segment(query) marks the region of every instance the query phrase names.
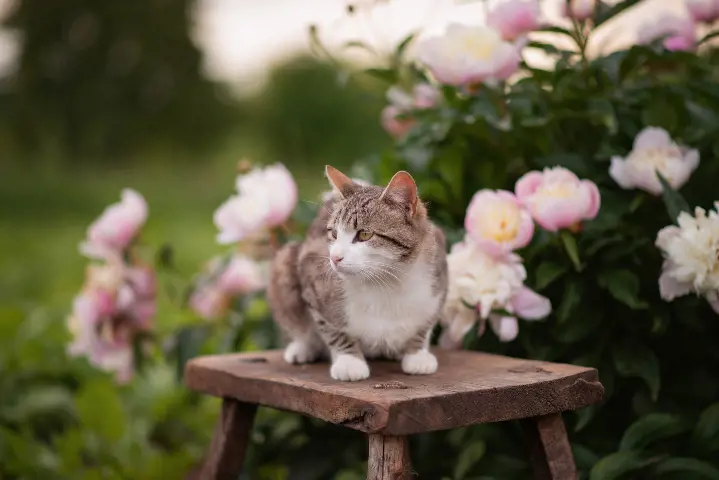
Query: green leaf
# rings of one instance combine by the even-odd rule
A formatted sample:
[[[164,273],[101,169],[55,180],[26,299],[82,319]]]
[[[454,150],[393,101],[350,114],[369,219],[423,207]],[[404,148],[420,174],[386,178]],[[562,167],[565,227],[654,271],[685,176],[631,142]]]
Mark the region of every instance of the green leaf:
[[[576,271],[581,271],[582,267],[578,251],[576,240],[572,234],[572,233],[566,230],[562,230],[560,233],[560,237],[565,250],[566,251],[574,266]]]
[[[80,421],[84,428],[97,433],[100,437],[109,442],[116,442],[123,436],[127,422],[117,387],[108,380],[97,380],[86,385],[75,397],[75,407]]]
[[[595,405],[583,408],[575,412],[577,419],[577,421],[574,427],[574,431],[578,432],[584,429],[591,421],[595,417],[597,409]]]
[[[595,28],[616,16],[623,11],[637,4],[641,0],[625,0],[610,6],[603,2],[597,2],[597,5],[594,16],[594,22]]]
[[[599,457],[593,452],[588,448],[582,445],[572,442],[571,446],[575,459],[578,468],[582,470],[587,470],[593,466],[599,461]]]
[[[561,324],[565,323],[570,317],[580,302],[584,289],[584,285],[575,278],[570,278],[565,281],[565,290],[562,301],[557,313],[558,323]]]
[[[706,408],[701,414],[693,432],[693,437],[697,445],[701,445],[703,449],[709,452],[714,452],[719,450],[719,401]]]
[[[660,98],[655,101],[649,102],[642,113],[642,121],[645,125],[650,126],[661,127],[671,132],[677,128],[679,123],[678,113],[673,105],[666,98]]]
[[[651,393],[652,400],[656,402],[660,387],[660,372],[658,360],[655,355],[651,350],[641,343],[632,342],[630,343],[621,343],[617,344],[612,347],[612,356],[615,367],[620,376],[627,377],[637,377],[643,379],[649,388]]]
[[[549,26],[537,30],[537,31],[542,32],[562,34],[571,38],[574,39],[574,33],[569,30],[561,27],[555,26]]]
[[[633,309],[644,309],[648,308],[648,304],[638,299],[640,285],[639,280],[636,274],[630,270],[626,269],[619,269],[615,270],[605,270],[601,271],[598,277],[598,282],[599,286],[607,290],[615,299]]]
[[[588,104],[588,108],[590,115],[599,121],[599,123],[605,126],[611,135],[616,134],[618,129],[618,123],[615,110],[611,102],[606,99],[600,98],[595,99],[591,99]]]
[[[628,451],[624,451],[611,454],[601,459],[591,470],[589,480],[613,480],[622,478],[625,474],[636,471],[646,466],[649,462],[643,458],[638,452]]]
[[[719,36],[719,31],[714,31],[707,34],[699,40],[698,44],[696,45],[701,45],[701,44]]]
[[[541,291],[552,283],[569,270],[566,265],[561,264],[550,261],[543,261],[538,267],[535,274],[536,281],[535,282],[535,288],[537,291]]]
[[[687,473],[692,473],[698,476],[693,478],[703,478],[713,480],[719,480],[719,470],[709,463],[692,458],[687,458],[675,457],[663,460],[654,468],[653,473],[659,475],[670,473],[681,473],[682,477],[675,477],[684,479]]]
[[[415,38],[416,37],[416,33],[411,33],[398,45],[396,49],[395,54],[397,58],[401,58],[403,56],[404,52],[411,43]]]
[[[581,177],[591,176],[590,163],[584,159],[581,155],[574,153],[556,153],[534,159],[534,164],[539,168],[544,168],[558,166],[564,167],[570,170],[578,176]]]
[[[680,193],[672,188],[671,186],[658,170],[657,170],[656,174],[662,186],[662,198],[665,204],[667,212],[672,222],[676,222],[678,217],[681,212],[687,212],[691,214],[691,210],[689,204]]]
[[[184,370],[186,362],[198,355],[203,344],[209,334],[209,330],[207,326],[204,325],[200,326],[190,326],[180,329],[176,337],[177,370],[176,373],[178,381],[181,382],[184,375]]]
[[[563,317],[556,327],[554,337],[558,342],[566,344],[573,344],[587,337],[592,334],[597,332],[601,324],[601,315],[598,315],[597,312],[583,312],[573,317],[566,313],[562,310]],[[582,297],[577,295],[577,305]]]
[[[648,445],[658,440],[662,440],[689,430],[690,426],[686,420],[678,416],[665,413],[650,413],[635,421],[625,432],[620,442],[619,448],[621,451],[638,450],[642,450]]]
[[[454,479],[457,480],[464,478],[469,471],[484,455],[486,450],[486,446],[485,442],[479,441],[474,441],[464,448],[459,455],[454,471]]]
[[[158,250],[156,256],[156,264],[158,268],[171,270],[175,268],[174,257],[174,251],[172,245],[168,243],[164,243]]]
[[[397,83],[397,74],[394,70],[390,69],[376,68],[369,68],[364,70],[364,73],[372,77],[380,80],[387,83],[392,84]]]

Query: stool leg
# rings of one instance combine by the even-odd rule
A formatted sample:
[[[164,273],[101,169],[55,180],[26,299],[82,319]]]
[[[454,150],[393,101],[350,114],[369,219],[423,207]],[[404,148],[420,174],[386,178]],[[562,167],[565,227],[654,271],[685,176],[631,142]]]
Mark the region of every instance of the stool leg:
[[[215,430],[213,440],[200,476],[200,480],[236,480],[241,472],[257,407],[256,405],[225,398],[222,404],[222,411]]]
[[[529,443],[531,460],[537,480],[577,480],[577,474],[573,456],[561,414],[550,414],[529,419],[522,421]]]
[[[367,480],[406,480],[410,479],[412,474],[407,437],[403,436],[387,436],[376,434],[369,434],[369,454]]]

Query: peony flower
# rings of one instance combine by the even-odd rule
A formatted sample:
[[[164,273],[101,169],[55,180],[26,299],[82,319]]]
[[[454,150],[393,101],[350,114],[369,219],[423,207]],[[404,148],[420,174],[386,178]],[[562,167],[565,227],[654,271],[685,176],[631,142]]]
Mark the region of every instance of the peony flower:
[[[658,171],[674,189],[678,189],[685,184],[699,163],[699,151],[680,146],[673,142],[666,131],[657,127],[647,127],[639,133],[635,139],[633,149],[626,158],[616,156],[612,157],[609,175],[624,189],[638,188],[657,196],[661,194],[663,189],[656,173]]]
[[[539,3],[535,0],[505,0],[489,10],[486,22],[488,26],[499,32],[503,39],[509,41],[514,41],[532,31],[536,30],[541,27]]]
[[[479,190],[473,197],[468,207],[465,219],[465,228],[469,238],[481,248],[491,255],[500,255],[524,247],[531,241],[534,231],[534,224],[529,212],[521,206],[515,195],[510,192],[499,190]]]
[[[218,278],[216,284],[217,288],[228,295],[239,295],[254,292],[265,288],[267,281],[263,272],[258,263],[245,256],[237,254],[232,257],[232,259]]]
[[[392,136],[396,138],[404,137],[411,129],[414,124],[414,119],[410,118],[398,118],[401,116],[410,112],[414,109],[425,109],[434,107],[438,103],[439,97],[439,92],[429,84],[422,83],[415,86],[411,96],[403,90],[395,86],[390,88],[387,92],[387,97],[390,104],[384,108],[381,114],[381,122],[384,129]]]
[[[596,5],[596,0],[560,0],[560,12],[561,16],[579,21],[585,21],[593,15]]]
[[[231,197],[216,210],[214,216],[214,222],[220,231],[216,240],[221,244],[229,244],[234,243],[256,234],[267,228],[277,227],[288,219],[295,207],[298,199],[297,187],[291,175],[283,165],[277,164],[262,169],[256,168],[245,174],[238,176],[236,182],[239,194]]]
[[[693,50],[696,46],[696,29],[694,23],[688,18],[669,15],[663,15],[657,19],[653,19],[642,24],[638,31],[638,43],[643,44],[647,44],[664,36],[663,46],[668,50],[674,51]]]
[[[719,313],[718,293],[719,289],[719,227],[719,202],[715,202],[715,209],[708,212],[701,208],[697,207],[693,216],[683,211],[677,219],[678,226],[667,226],[658,232],[656,244],[663,252],[665,259],[659,281],[660,294],[663,299],[669,301],[692,292],[705,296],[714,310]]]
[[[226,313],[229,307],[230,299],[224,292],[212,285],[207,285],[197,288],[191,295],[189,301],[190,308],[198,315],[205,320],[214,320],[223,317]]]
[[[80,244],[80,252],[89,258],[106,259],[112,257],[119,257],[138,234],[140,229],[146,221],[148,212],[147,205],[143,197],[137,192],[131,189],[123,189],[121,196],[121,201],[106,208],[99,218],[94,221],[88,229],[86,240]]]
[[[246,174],[238,176],[236,182],[238,192],[243,196],[262,198],[267,204],[267,215],[265,219],[266,226],[270,228],[283,224],[291,215],[298,201],[298,192],[296,184],[292,176],[285,166],[280,163],[268,166],[263,169],[255,168]]]
[[[499,33],[489,27],[454,24],[448,26],[444,35],[429,38],[418,45],[419,60],[430,69],[434,77],[441,83],[457,86],[472,86],[482,82],[502,80],[507,78],[517,70],[520,62],[520,55],[515,45],[502,39]]]
[[[549,314],[551,307],[549,300],[535,293],[522,284],[527,275],[519,257],[513,253],[500,258],[489,255],[470,243],[461,243],[453,246],[447,259],[448,265],[449,287],[446,301],[442,316],[442,322],[445,328],[440,344],[446,347],[456,346],[479,319],[479,336],[483,333],[487,320],[501,341],[512,341],[516,336],[518,331],[517,316],[529,320],[539,319]]]
[[[712,23],[719,19],[719,0],[685,0],[685,4],[691,17],[695,22]]]
[[[68,328],[74,339],[68,347],[68,353],[73,356],[85,356],[92,365],[103,370],[114,372],[118,382],[127,382],[133,375],[133,344],[137,335],[150,330],[156,313],[156,283],[154,271],[148,266],[128,266],[117,260],[99,265],[94,264],[87,267],[85,285],[74,301],[72,313],[68,317]]]
[[[535,221],[546,230],[553,232],[563,228],[576,228],[582,220],[589,220],[595,218],[600,208],[600,197],[597,185],[588,180],[579,180],[575,174],[563,167],[545,168],[542,172],[536,171],[529,172],[519,179],[515,187],[515,192],[519,200],[530,212]]]

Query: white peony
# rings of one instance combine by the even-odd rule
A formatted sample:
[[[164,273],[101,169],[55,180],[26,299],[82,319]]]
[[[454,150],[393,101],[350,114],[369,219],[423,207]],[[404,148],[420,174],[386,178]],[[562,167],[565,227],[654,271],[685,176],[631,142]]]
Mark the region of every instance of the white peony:
[[[684,185],[699,163],[699,155],[697,150],[685,148],[674,143],[665,130],[657,127],[647,127],[639,133],[635,139],[633,149],[625,159],[617,156],[612,158],[609,174],[623,189],[637,188],[659,196],[662,192],[662,186],[656,174],[657,170],[675,190]]]
[[[444,35],[429,38],[418,45],[418,59],[429,68],[436,79],[441,83],[457,86],[471,86],[488,81],[505,80],[517,70],[521,59],[517,46],[503,39],[497,31],[489,27],[464,25],[455,23],[448,26]]]
[[[704,209],[697,207],[693,216],[683,211],[678,218],[678,226],[671,225],[660,230],[657,236],[656,245],[664,252],[665,260],[659,282],[660,294],[663,299],[669,301],[692,292],[705,296],[715,311],[719,314],[719,300],[716,295],[719,290],[719,212],[719,201],[714,208],[707,213]]]
[[[518,328],[517,317],[532,320],[542,318],[549,314],[551,307],[549,300],[525,287],[523,283],[526,277],[526,271],[519,256],[512,254],[499,257],[489,255],[473,244],[465,242],[454,245],[447,259],[448,264],[449,288],[442,319],[445,331],[440,342],[443,347],[455,347],[476,322],[480,320],[479,335],[483,332],[487,320],[495,333],[501,341],[511,341],[517,336]],[[494,312],[500,309],[507,313]]]

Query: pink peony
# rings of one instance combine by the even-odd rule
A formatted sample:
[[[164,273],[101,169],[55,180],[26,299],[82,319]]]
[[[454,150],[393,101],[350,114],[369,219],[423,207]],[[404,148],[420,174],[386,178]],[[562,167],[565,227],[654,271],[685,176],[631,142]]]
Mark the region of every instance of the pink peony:
[[[252,236],[268,228],[274,228],[286,222],[292,213],[298,200],[298,192],[296,184],[288,170],[280,163],[262,168],[256,168],[247,173],[237,177],[236,183],[239,194],[231,197],[217,209],[214,215],[214,221],[220,232],[216,240],[222,244],[231,244]]]
[[[448,26],[444,35],[428,38],[418,45],[419,60],[431,70],[433,76],[441,83],[456,86],[474,86],[483,82],[504,80],[517,71],[521,59],[517,47],[511,43],[504,40],[497,31],[485,26],[470,26],[455,23]]]
[[[696,25],[688,18],[669,15],[664,15],[656,19],[646,22],[641,25],[638,32],[638,43],[643,44],[647,44],[659,38],[664,37],[663,46],[669,50],[676,51],[693,50],[696,46]]]
[[[412,109],[425,109],[434,107],[439,102],[439,92],[432,86],[422,82],[414,87],[411,96],[404,91],[397,87],[391,87],[387,92],[387,97],[390,104],[384,108],[381,114],[381,122],[384,129],[394,138],[402,138],[409,132],[414,124],[414,120],[410,117],[404,118],[399,118],[401,115],[409,113]]]
[[[564,17],[581,21],[587,20],[589,18],[593,15],[596,5],[596,0],[560,0],[560,14]]]
[[[213,286],[201,286],[191,294],[189,302],[190,307],[197,315],[206,320],[214,320],[220,318],[226,314],[229,307],[230,298],[219,289]]]
[[[719,19],[719,0],[685,0],[685,4],[691,17],[695,22],[712,23]]]
[[[91,258],[106,259],[113,257],[119,257],[137,235],[147,219],[148,212],[147,205],[143,197],[137,192],[131,189],[123,189],[121,197],[121,202],[107,207],[100,217],[91,224],[88,230],[87,238],[80,246],[81,253]]]
[[[531,241],[534,231],[534,224],[529,212],[521,206],[515,195],[510,192],[498,190],[479,190],[473,197],[469,205],[465,218],[465,228],[469,238],[481,248],[491,255],[500,255],[524,247]]]
[[[575,174],[563,167],[545,168],[542,172],[536,171],[529,172],[519,179],[515,187],[515,192],[519,200],[530,212],[535,221],[544,229],[553,232],[557,231],[563,228],[577,227],[581,221],[595,218],[600,208],[600,195],[596,184],[588,180],[579,180]]]
[[[540,28],[540,9],[537,0],[505,0],[489,10],[486,22],[488,26],[498,31],[504,40],[513,41],[530,32]]]
[[[256,262],[245,256],[238,254],[234,255],[225,269],[218,278],[216,285],[218,289],[227,294],[233,296],[254,292],[265,288],[266,284],[266,279],[260,266]]]

